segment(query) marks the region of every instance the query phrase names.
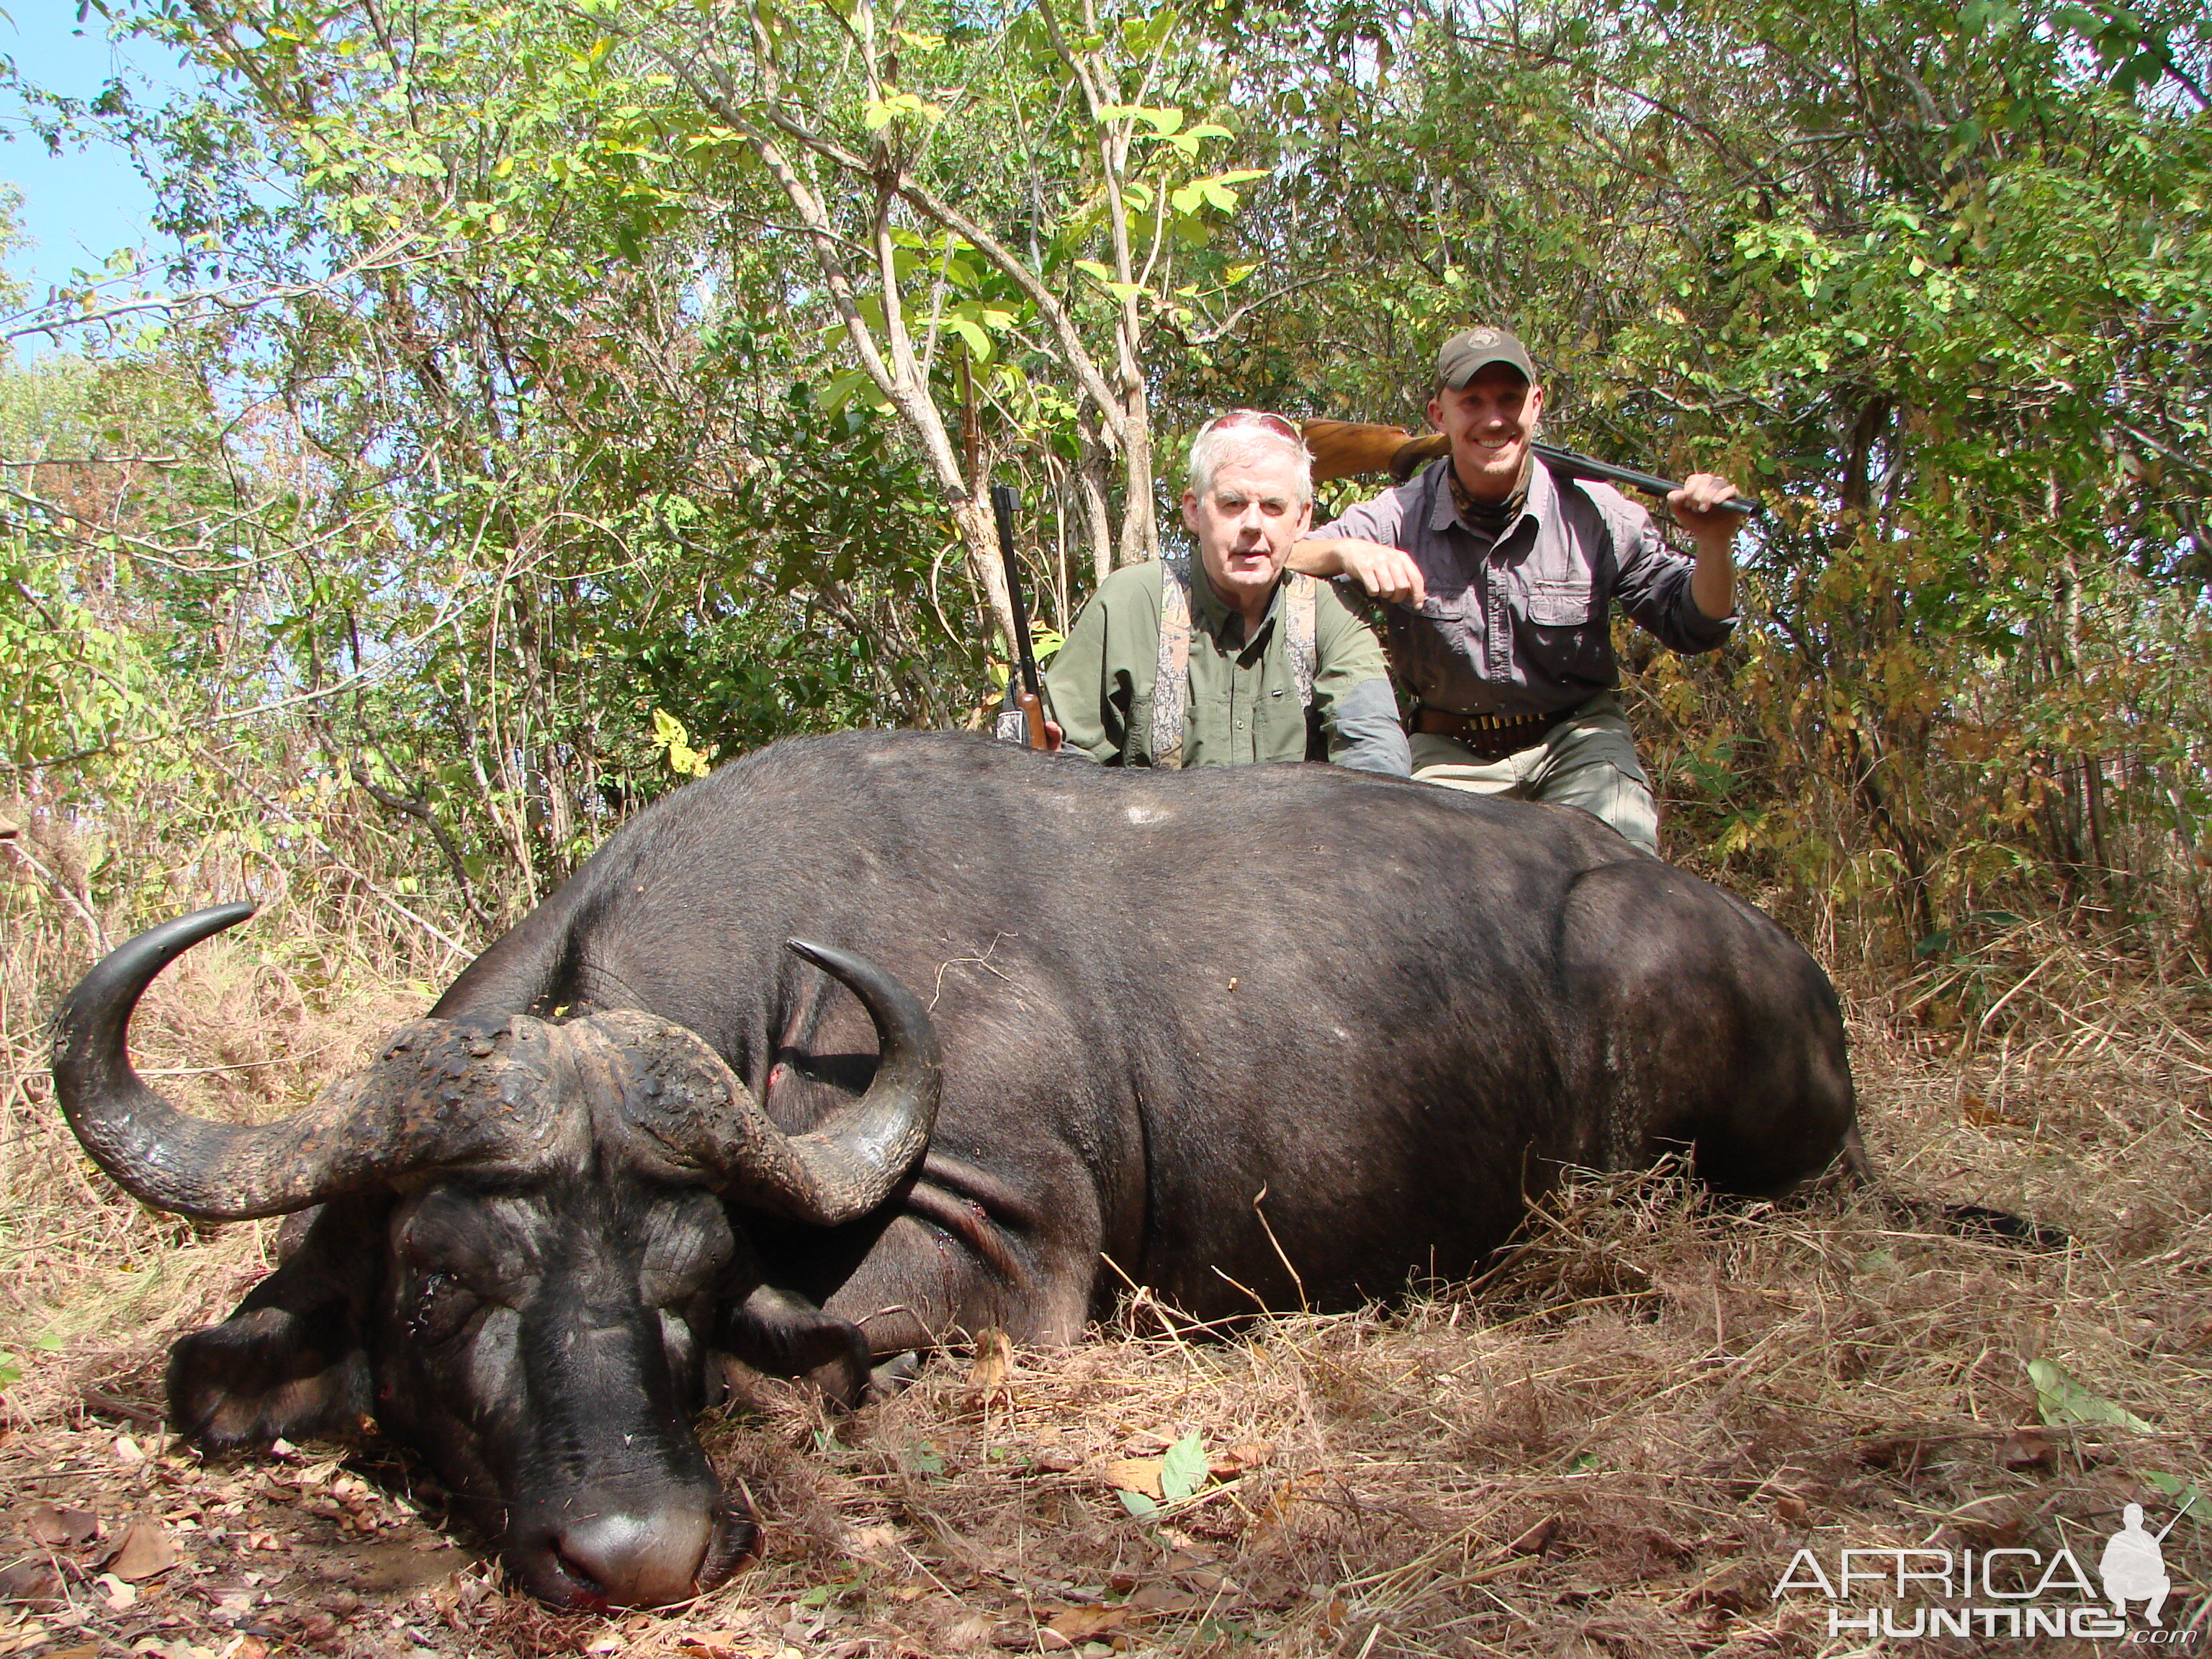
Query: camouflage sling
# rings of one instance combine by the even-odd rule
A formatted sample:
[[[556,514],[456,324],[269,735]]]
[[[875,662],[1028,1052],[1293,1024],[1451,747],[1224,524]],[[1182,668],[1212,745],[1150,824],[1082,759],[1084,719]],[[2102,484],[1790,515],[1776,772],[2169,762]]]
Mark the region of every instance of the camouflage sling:
[[[1172,769],[1181,769],[1188,701],[1188,661],[1191,623],[1188,595],[1189,573],[1187,562],[1163,559],[1160,628],[1151,736],[1152,766]],[[1302,709],[1311,710],[1316,656],[1316,585],[1313,576],[1289,572],[1285,580],[1284,617],[1286,650]]]

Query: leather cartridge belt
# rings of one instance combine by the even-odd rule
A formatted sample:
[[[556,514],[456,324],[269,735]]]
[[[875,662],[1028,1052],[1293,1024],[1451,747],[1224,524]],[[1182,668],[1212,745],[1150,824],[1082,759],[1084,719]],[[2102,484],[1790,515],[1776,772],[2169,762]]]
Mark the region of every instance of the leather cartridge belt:
[[[1485,759],[1498,759],[1534,745],[1552,728],[1572,716],[1577,711],[1572,708],[1541,714],[1467,714],[1422,705],[1414,709],[1411,728],[1416,732],[1453,738]]]

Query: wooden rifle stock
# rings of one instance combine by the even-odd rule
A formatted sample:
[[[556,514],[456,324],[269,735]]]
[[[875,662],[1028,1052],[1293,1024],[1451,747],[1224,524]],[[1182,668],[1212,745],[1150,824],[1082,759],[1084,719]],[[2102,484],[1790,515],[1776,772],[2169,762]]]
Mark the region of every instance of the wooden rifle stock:
[[[1026,746],[1036,751],[1048,748],[1040,674],[1036,659],[1013,536],[1013,520],[1019,509],[1019,495],[1011,486],[995,485],[991,493],[1014,629],[1013,651],[1016,665],[1014,702],[1024,720]]]

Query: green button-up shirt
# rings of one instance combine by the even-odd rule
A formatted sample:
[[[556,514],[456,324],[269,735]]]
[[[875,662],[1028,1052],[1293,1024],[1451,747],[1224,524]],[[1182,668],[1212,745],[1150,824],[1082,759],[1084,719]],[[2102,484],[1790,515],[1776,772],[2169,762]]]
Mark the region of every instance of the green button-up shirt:
[[[1183,746],[1184,766],[1245,764],[1308,759],[1309,733],[1285,638],[1283,584],[1279,582],[1255,635],[1247,640],[1243,616],[1222,601],[1201,571],[1194,568],[1190,586],[1189,686]],[[1149,765],[1162,609],[1162,572],[1155,561],[1126,566],[1108,576],[1043,672],[1048,711],[1063,726],[1067,744],[1106,764]],[[1316,595],[1314,701],[1330,761],[1403,775],[1411,769],[1379,641],[1324,581]]]

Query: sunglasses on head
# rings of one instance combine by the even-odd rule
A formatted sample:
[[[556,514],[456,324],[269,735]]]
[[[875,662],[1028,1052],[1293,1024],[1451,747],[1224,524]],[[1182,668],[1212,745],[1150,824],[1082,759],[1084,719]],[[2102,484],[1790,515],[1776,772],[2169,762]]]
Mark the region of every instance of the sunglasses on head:
[[[1203,429],[1203,433],[1244,428],[1265,429],[1295,444],[1303,444],[1302,434],[1294,424],[1282,415],[1251,409],[1235,409],[1210,420]]]

